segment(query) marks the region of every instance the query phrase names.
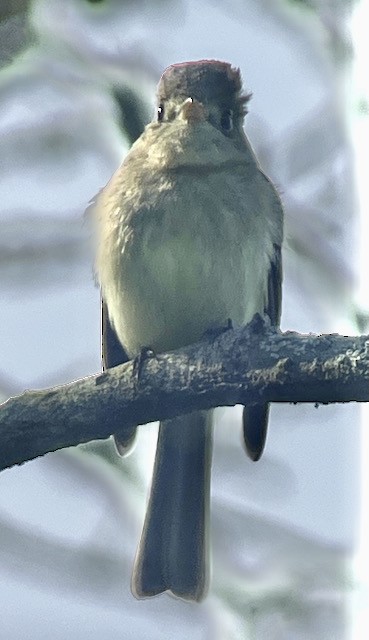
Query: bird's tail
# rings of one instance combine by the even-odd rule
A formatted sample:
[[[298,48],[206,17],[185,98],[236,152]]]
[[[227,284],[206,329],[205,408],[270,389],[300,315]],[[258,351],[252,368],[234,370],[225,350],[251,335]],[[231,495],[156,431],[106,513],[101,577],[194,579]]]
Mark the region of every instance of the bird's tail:
[[[246,451],[251,460],[258,461],[263,453],[267,434],[269,414],[269,404],[257,404],[255,405],[245,406],[243,412],[243,434]]]
[[[160,423],[152,485],[141,539],[136,557],[132,580],[132,591],[136,597],[149,597],[167,590],[184,599],[200,601],[206,593],[209,579],[209,517],[210,479],[212,444],[212,412],[194,412]]]

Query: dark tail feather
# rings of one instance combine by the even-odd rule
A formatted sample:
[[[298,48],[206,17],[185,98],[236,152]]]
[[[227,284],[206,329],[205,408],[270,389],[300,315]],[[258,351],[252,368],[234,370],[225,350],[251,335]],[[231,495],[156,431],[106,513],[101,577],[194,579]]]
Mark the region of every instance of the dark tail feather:
[[[208,555],[210,480],[212,441],[211,412],[195,412],[166,421],[160,424],[152,485],[141,539],[136,557],[132,580],[132,591],[136,597],[147,597],[169,590],[175,595],[186,599],[200,601],[206,593],[208,584],[209,562]]]
[[[123,436],[123,433],[117,434],[113,434],[113,437],[116,449],[119,455],[123,457],[129,453],[133,446],[135,440],[137,427],[132,427],[131,429],[127,429]]]
[[[243,412],[243,434],[246,451],[251,460],[255,461],[259,460],[263,452],[265,444],[267,432],[269,412],[269,404],[258,404],[256,405],[245,406]]]

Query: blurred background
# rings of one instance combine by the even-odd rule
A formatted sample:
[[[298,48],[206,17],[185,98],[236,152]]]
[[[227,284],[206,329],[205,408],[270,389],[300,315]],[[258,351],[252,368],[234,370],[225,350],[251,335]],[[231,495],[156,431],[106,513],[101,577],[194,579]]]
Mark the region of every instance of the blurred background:
[[[88,227],[82,217],[89,200],[106,183],[154,111],[156,84],[164,68],[171,63],[206,58],[225,60],[241,68],[246,90],[254,92],[245,126],[262,166],[281,192],[286,214],[282,328],[303,332],[359,334],[367,329],[368,298],[363,282],[367,222],[364,191],[369,143],[368,107],[363,64],[367,2],[339,0],[71,0],[0,0],[0,319],[0,399],[31,389],[65,383],[100,370],[100,293],[94,285]],[[325,407],[274,405],[266,451],[260,463],[250,463],[241,448],[240,408],[218,410],[212,480],[212,577],[209,597],[200,605],[187,604],[166,595],[138,603],[130,593],[131,568],[142,525],[158,426],[141,427],[135,453],[120,461],[109,440],[52,454],[0,474],[0,639],[54,640],[185,639],[233,640],[340,639],[365,637],[368,603],[364,556],[369,525],[361,506],[368,491],[360,470],[369,466],[360,432],[361,407],[350,404]]]

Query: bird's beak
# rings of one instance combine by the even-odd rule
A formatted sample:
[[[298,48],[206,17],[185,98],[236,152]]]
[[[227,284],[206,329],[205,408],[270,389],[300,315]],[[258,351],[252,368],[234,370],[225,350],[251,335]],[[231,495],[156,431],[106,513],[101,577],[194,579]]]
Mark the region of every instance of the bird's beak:
[[[207,111],[202,103],[190,97],[185,100],[180,109],[180,117],[188,123],[190,124],[206,120],[207,116]]]

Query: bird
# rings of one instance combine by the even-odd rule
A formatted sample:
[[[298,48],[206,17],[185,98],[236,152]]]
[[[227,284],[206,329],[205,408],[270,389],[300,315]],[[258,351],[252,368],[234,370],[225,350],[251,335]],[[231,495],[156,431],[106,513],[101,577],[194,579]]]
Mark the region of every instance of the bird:
[[[205,59],[170,65],[163,73],[158,84],[155,114],[108,183],[95,198],[91,206],[97,227],[96,273],[102,295],[102,337],[103,367],[109,368],[140,355],[147,347],[158,353],[177,349],[200,340],[207,332],[225,326],[229,320],[238,325],[249,323],[256,313],[269,316],[272,326],[279,326],[281,306],[283,207],[277,190],[262,170],[243,128],[251,93],[243,93],[240,70],[226,62]],[[193,412],[160,422],[152,481],[142,533],[134,564],[131,586],[134,597],[145,598],[168,592],[177,598],[199,602],[206,596],[210,581],[209,514],[213,411]],[[262,403],[243,407],[243,442],[249,457],[256,462],[264,449],[268,420],[268,404]],[[135,426],[127,436],[115,435],[118,451],[124,454],[134,440]]]

